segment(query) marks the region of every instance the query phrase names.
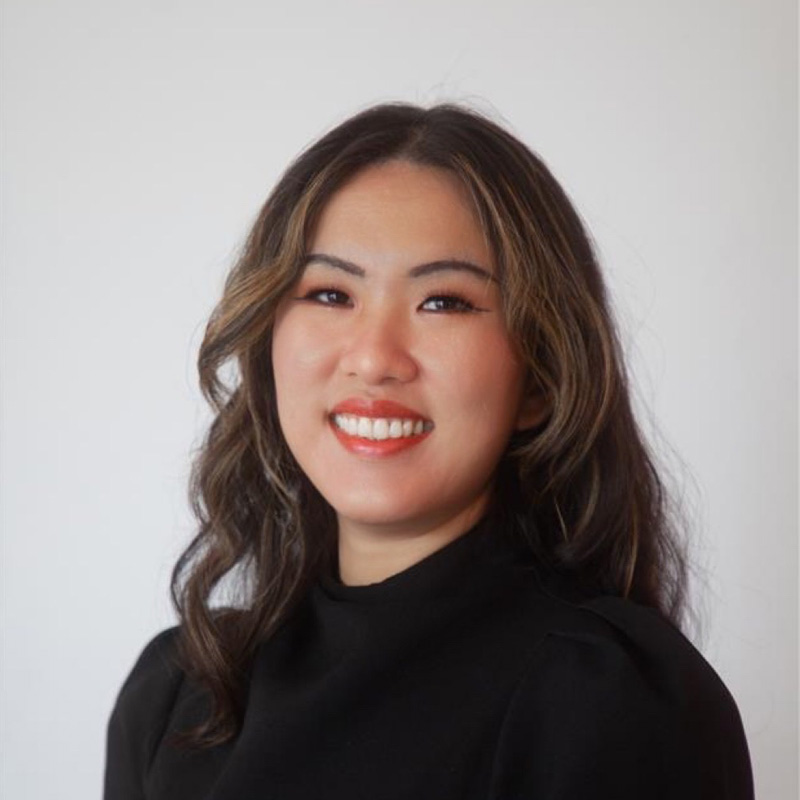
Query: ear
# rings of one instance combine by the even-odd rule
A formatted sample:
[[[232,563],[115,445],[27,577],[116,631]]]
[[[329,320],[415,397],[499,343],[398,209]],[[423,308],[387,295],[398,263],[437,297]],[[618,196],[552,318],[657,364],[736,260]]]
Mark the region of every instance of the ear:
[[[515,426],[516,431],[524,431],[538,426],[550,415],[550,404],[544,393],[539,390],[529,390],[522,398]]]

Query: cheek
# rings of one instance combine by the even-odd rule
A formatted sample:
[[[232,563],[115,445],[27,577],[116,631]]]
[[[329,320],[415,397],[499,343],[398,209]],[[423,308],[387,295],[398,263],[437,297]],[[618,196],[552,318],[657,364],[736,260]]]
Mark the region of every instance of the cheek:
[[[331,350],[330,341],[323,337],[315,335],[308,325],[295,324],[291,316],[278,320],[273,331],[272,348],[272,360],[278,397],[292,395],[297,400],[303,396],[301,387],[308,385],[321,376],[331,367]]]
[[[279,423],[291,450],[295,451],[299,441],[303,439],[306,426],[302,423],[307,417],[307,411],[303,404],[304,399],[308,400],[312,395],[313,377],[317,370],[316,366],[319,356],[310,348],[301,328],[291,324],[290,319],[276,325],[273,333],[272,350],[272,361]]]
[[[488,418],[502,424],[515,416],[522,395],[523,369],[518,359],[514,356],[507,338],[503,332],[493,332],[493,335],[454,340],[436,351],[435,366],[431,364],[430,375],[435,377],[443,392],[457,400],[457,405],[470,415]]]

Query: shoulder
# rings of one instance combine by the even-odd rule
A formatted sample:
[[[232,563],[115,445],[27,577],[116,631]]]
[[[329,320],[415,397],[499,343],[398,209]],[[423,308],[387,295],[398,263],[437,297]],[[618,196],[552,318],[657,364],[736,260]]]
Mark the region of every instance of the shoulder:
[[[605,651],[616,653],[625,664],[664,697],[668,697],[685,715],[698,716],[700,712],[731,724],[740,722],[738,710],[732,696],[717,672],[700,652],[679,629],[654,609],[617,597],[603,596],[581,604],[581,610],[599,620],[606,634],[598,637]]]
[[[183,682],[183,673],[178,663],[177,650],[179,627],[172,627],[160,633],[147,643],[121,687],[108,723],[106,757],[106,797],[125,798],[137,798],[141,796],[143,781],[167,727],[170,716]]]
[[[545,634],[532,660],[545,663],[550,658],[566,660],[581,654],[578,664],[600,666],[602,662],[608,675],[616,674],[614,667],[619,671],[632,671],[643,681],[661,693],[671,693],[686,703],[699,696],[705,697],[705,705],[738,714],[733,698],[714,668],[680,629],[656,609],[617,596],[584,594],[566,577],[544,576],[534,569],[534,579],[529,587],[535,586],[533,602],[547,607],[547,623],[544,627]]]
[[[183,674],[178,662],[178,638],[180,629],[176,626],[160,632],[147,643],[136,660],[132,669],[124,681],[111,717],[130,721],[142,720],[147,712],[152,716],[160,716],[159,711],[167,712],[182,680]],[[146,720],[151,724],[156,720]]]
[[[568,599],[546,592],[553,614],[531,657],[507,711],[497,753],[497,775],[502,797],[537,795],[559,798],[652,797],[714,800],[721,798],[744,800],[753,796],[748,750],[738,709],[722,680],[690,641],[657,611],[620,598]]]

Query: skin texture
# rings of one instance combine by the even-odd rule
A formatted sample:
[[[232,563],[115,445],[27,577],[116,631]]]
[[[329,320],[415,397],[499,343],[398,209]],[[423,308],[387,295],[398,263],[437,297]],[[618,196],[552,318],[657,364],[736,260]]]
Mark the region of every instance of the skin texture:
[[[311,258],[300,280],[280,305],[274,330],[272,355],[281,428],[296,460],[338,516],[340,578],[344,583],[357,585],[379,581],[410,566],[466,532],[480,516],[488,501],[493,474],[513,430],[538,424],[544,414],[543,402],[535,397],[523,399],[523,370],[506,333],[493,259],[466,191],[451,173],[399,160],[363,169],[331,198],[318,221],[309,252],[354,264],[364,274],[356,275],[322,259]],[[360,401],[389,400],[400,404],[432,423],[433,429],[412,446],[391,453],[345,441],[333,431],[331,415],[336,405],[353,398]],[[414,267],[444,260],[466,261],[489,274],[485,277],[464,269],[442,269],[414,275]]]

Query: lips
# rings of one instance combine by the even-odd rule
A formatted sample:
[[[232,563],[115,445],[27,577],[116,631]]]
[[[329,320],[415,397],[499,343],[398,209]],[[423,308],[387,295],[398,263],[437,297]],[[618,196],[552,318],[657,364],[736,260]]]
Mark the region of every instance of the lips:
[[[433,422],[418,412],[394,401],[352,397],[336,405],[329,414],[329,424],[340,443],[349,451],[358,455],[372,457],[384,457],[404,451],[424,441],[434,428]]]

